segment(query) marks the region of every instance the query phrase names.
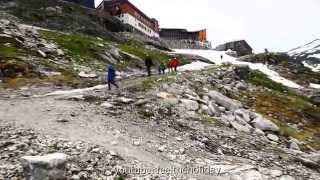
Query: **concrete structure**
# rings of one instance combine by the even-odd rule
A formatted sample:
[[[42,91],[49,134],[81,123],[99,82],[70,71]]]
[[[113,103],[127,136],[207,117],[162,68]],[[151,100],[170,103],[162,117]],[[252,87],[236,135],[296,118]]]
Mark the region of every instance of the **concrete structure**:
[[[190,32],[185,29],[166,29],[164,28],[160,30],[160,36],[162,39],[171,40],[188,40],[204,42],[207,40],[206,33],[206,29],[198,31]]]
[[[239,40],[237,41],[227,42],[227,43],[220,45],[216,47],[216,50],[221,51],[226,51],[230,49],[231,50],[237,52],[238,57],[239,56],[242,56],[250,54],[252,54],[253,49],[251,47],[245,40]]]
[[[159,24],[157,20],[153,18],[150,18],[135,6],[127,0],[108,0],[110,1],[105,0],[96,8],[105,11],[109,13],[113,16],[118,18],[121,22],[130,26],[132,31],[137,31],[142,33],[149,37],[158,38],[159,38]]]
[[[160,37],[165,43],[169,47],[173,49],[210,49],[211,47],[211,43],[207,41],[207,36],[206,29],[203,30],[190,32],[185,29],[165,29],[165,28],[160,30]]]

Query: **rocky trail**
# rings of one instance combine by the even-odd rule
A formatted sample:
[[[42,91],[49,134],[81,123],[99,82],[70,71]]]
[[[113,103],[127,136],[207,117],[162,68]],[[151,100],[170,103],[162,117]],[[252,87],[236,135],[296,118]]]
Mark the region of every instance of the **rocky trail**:
[[[8,126],[17,128],[30,129],[40,136],[47,136],[54,139],[63,139],[70,142],[81,142],[105,149],[115,156],[121,157],[123,168],[139,167],[143,170],[151,170],[158,167],[165,168],[194,168],[198,167],[211,168],[211,174],[207,172],[180,173],[166,172],[127,174],[130,180],[135,177],[154,178],[163,178],[174,177],[181,179],[195,178],[200,179],[283,179],[317,179],[318,173],[304,168],[295,157],[304,155],[298,151],[285,150],[277,143],[270,140],[260,133],[254,131],[255,135],[229,128],[223,125],[212,126],[213,121],[193,113],[194,92],[189,87],[182,83],[180,88],[176,87],[175,83],[190,82],[185,74],[190,75],[190,71],[179,75],[167,75],[171,78],[160,76],[150,77],[158,79],[159,85],[156,89],[152,88],[145,91],[135,91],[137,86],[146,86],[145,82],[151,78],[135,78],[122,81],[120,90],[115,89],[110,92],[101,86],[94,88],[74,91],[70,90],[47,94],[48,90],[34,94],[17,92],[16,96],[1,98],[0,121],[2,127]],[[91,179],[119,177],[119,173],[115,170],[116,166],[105,166],[102,171],[93,170],[89,171],[85,168],[80,168],[72,175],[73,179]],[[9,165],[9,170],[1,172],[4,177],[20,177],[10,171],[10,167],[21,172],[19,164],[14,163],[13,167]],[[192,100],[183,99],[179,100],[169,95],[172,93],[183,93],[182,97],[187,97]],[[7,150],[13,147],[20,148],[19,144],[14,143],[6,146]],[[12,159],[2,155],[2,162],[11,161]],[[181,108],[180,102],[188,104]],[[170,82],[178,77],[177,82]],[[192,73],[198,78],[197,72]],[[166,79],[165,83],[160,79]],[[2,139],[6,145],[6,139]],[[35,145],[31,143],[29,148]],[[58,153],[62,150],[57,148]],[[239,126],[232,124],[235,128]],[[36,92],[34,88],[31,92]]]

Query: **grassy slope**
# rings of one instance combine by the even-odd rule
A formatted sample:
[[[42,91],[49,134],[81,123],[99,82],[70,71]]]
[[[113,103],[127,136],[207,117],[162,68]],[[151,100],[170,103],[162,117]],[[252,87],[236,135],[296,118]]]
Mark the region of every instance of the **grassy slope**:
[[[281,84],[275,82],[270,79],[265,75],[260,72],[256,72],[252,73],[248,81],[249,82],[258,86],[260,86],[270,89],[267,91],[263,90],[255,92],[250,94],[244,93],[245,97],[254,97],[255,100],[247,103],[257,111],[270,119],[280,126],[281,132],[284,136],[290,136],[305,142],[313,147],[313,148],[320,149],[320,121],[314,117],[307,115],[310,113],[320,113],[320,107],[313,104],[309,98],[304,96],[300,95],[286,87]],[[288,125],[289,124],[293,124],[298,125],[299,123],[303,126],[298,130]],[[243,98],[242,101],[246,101]]]
[[[41,31],[41,36],[45,39],[56,43],[64,49],[71,60],[76,63],[82,64],[87,66],[98,65],[98,68],[103,68],[107,62],[103,61],[99,56],[99,54],[103,54],[105,50],[109,50],[108,45],[106,44],[115,43],[109,41],[78,33],[70,34],[60,32],[52,31]],[[154,60],[155,64],[161,61],[165,61],[170,58],[166,53],[156,50],[150,50],[145,48],[143,44],[135,41],[132,41],[115,45],[122,51],[134,55],[142,59],[146,57],[147,54],[151,56]],[[124,56],[125,59],[114,65],[119,69],[124,69],[127,67],[143,67],[143,62],[136,59],[131,58],[127,56]]]
[[[98,68],[102,68],[106,66],[104,65],[103,65],[99,56],[99,53],[103,53],[106,48],[104,47],[106,42],[104,40],[90,36],[78,33],[74,33],[72,34],[53,31],[42,31],[44,30],[40,31],[41,37],[49,41],[51,41],[57,44],[61,47],[62,47],[68,56],[69,60],[70,60],[74,63],[93,67]]]

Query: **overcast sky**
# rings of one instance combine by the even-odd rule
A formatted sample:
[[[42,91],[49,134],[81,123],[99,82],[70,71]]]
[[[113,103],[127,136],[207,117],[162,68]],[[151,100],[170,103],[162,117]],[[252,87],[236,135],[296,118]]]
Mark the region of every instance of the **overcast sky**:
[[[161,28],[185,28],[189,30],[198,30],[206,28],[208,32],[208,38],[214,46],[227,41],[238,39],[245,39],[257,52],[261,51],[265,48],[275,51],[286,51],[295,47],[306,43],[320,37],[320,0],[129,0],[149,16],[158,19]]]

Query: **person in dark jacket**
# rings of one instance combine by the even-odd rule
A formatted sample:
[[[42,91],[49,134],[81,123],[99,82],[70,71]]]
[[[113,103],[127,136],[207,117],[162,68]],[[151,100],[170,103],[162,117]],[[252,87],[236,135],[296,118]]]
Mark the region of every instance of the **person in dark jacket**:
[[[151,76],[151,67],[153,66],[153,62],[150,56],[147,56],[145,59],[145,65],[147,70],[148,76]]]
[[[116,73],[112,65],[110,65],[112,64],[108,65],[107,71],[107,75],[106,80],[108,84],[108,90],[111,90],[111,84],[118,88],[120,87],[115,83],[115,81]]]

